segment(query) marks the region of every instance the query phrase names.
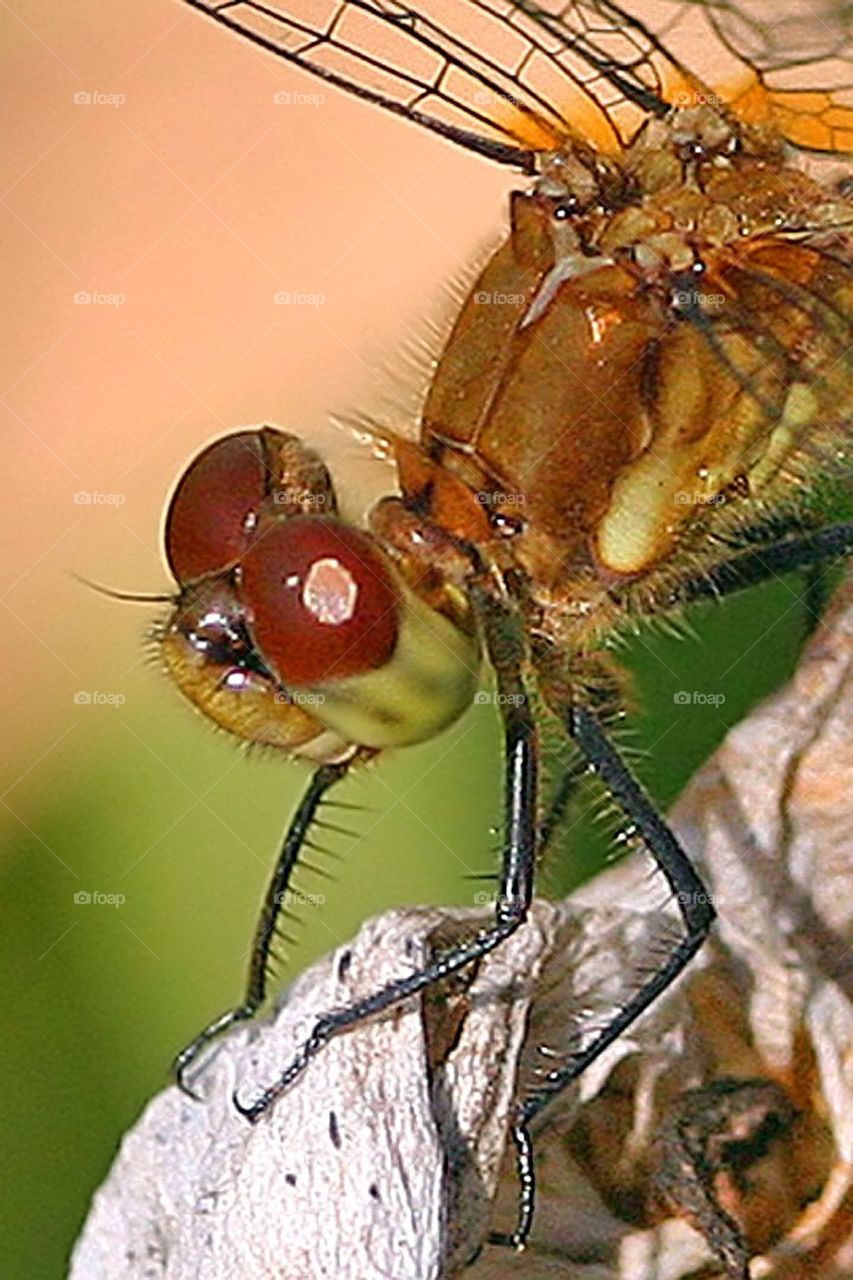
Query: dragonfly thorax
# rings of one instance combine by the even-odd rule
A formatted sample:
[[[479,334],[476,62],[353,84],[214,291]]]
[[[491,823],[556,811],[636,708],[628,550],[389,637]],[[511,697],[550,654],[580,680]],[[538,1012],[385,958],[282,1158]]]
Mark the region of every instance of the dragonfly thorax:
[[[851,304],[849,274],[840,261],[807,246],[808,235],[832,237],[840,223],[838,202],[800,169],[776,163],[777,143],[752,129],[742,142],[722,114],[705,106],[676,112],[647,128],[619,163],[554,153],[531,191],[513,194],[509,237],[488,262],[465,303],[438,364],[423,412],[422,447],[435,465],[466,483],[488,514],[510,512],[513,554],[538,595],[552,602],[557,583],[633,581],[665,566],[682,543],[696,543],[704,527],[724,523],[718,507],[763,502],[850,409],[851,385],[845,358]]]

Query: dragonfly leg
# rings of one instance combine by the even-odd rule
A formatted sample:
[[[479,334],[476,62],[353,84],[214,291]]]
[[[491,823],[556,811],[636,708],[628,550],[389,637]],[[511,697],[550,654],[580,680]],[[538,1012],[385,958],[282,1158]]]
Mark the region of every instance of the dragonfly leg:
[[[510,1134],[516,1147],[520,1192],[518,1218],[512,1234],[495,1234],[492,1241],[522,1249],[531,1231],[535,1198],[535,1169],[530,1131],[531,1124],[552,1099],[578,1078],[658,997],[678,977],[706,939],[715,915],[709,894],[684,850],[614,747],[594,712],[582,704],[570,708],[567,719],[567,730],[585,758],[635,828],[636,833],[663,874],[678,905],[685,931],[658,968],[603,1027],[564,1063],[547,1074],[535,1090],[520,1103]]]
[[[428,963],[347,1007],[330,1011],[318,1019],[307,1039],[280,1076],[247,1106],[235,1099],[235,1106],[254,1124],[291,1085],[333,1036],[373,1015],[379,1013],[453,974],[496,948],[523,924],[532,898],[535,860],[538,783],[538,747],[536,731],[523,680],[525,653],[521,625],[509,609],[492,601],[482,604],[485,639],[497,680],[505,746],[505,782],[504,848],[493,922],[466,940],[434,956]]]
[[[805,570],[823,570],[823,575],[853,552],[853,521],[831,525],[796,537],[779,538],[768,544],[742,550],[710,566],[700,574],[677,583],[660,603],[666,608],[673,608],[706,598],[719,599],[729,594],[791,572]]]
[[[232,1026],[255,1016],[265,1000],[271,950],[287,888],[319,809],[329,789],[347,774],[351,761],[324,765],[315,771],[286,832],[274,872],[266,892],[254,937],[244,998],[240,1004],[226,1011],[210,1022],[174,1059],[173,1071],[177,1085],[192,1098],[198,1097],[186,1082],[187,1073],[199,1054],[208,1043]]]

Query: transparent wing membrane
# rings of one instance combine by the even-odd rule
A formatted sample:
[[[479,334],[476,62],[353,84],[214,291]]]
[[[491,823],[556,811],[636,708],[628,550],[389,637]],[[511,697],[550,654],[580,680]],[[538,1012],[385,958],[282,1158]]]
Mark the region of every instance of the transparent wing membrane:
[[[607,151],[622,148],[649,114],[663,114],[669,105],[703,101],[711,94],[747,121],[772,125],[795,145],[819,151],[853,151],[853,91],[850,72],[852,6],[848,0],[813,0],[805,14],[799,4],[763,0],[658,0],[622,5],[600,0],[386,0],[187,0],[191,5],[281,57],[334,84],[496,160],[531,169],[535,152],[586,142]]]
[[[497,158],[520,164],[528,152],[558,148],[570,138],[610,149],[621,146],[644,113],[665,110],[659,62],[666,58],[651,33],[609,5],[572,3],[550,10],[529,0],[420,0],[413,6],[390,0],[280,0],[276,4],[251,0],[188,0],[192,5],[282,57],[365,98],[476,148],[478,138],[508,149],[502,154],[491,151]],[[625,123],[619,117],[626,107],[631,108]]]
[[[810,0],[808,6],[792,4],[786,7],[775,0],[741,0],[736,4],[721,0],[708,6],[710,21],[722,44],[741,59],[747,69],[745,91],[732,101],[735,109],[764,121],[772,121],[792,144],[806,149],[825,152],[852,152],[853,148],[853,7],[849,0]]]
[[[532,151],[558,147],[572,129],[545,96],[523,82],[534,77],[533,63],[541,53],[505,20],[475,6],[447,5],[426,0],[416,11],[388,0],[290,0],[275,5],[246,0],[226,4],[189,0],[196,7],[293,63],[364,98],[473,148],[523,166]],[[452,21],[437,12],[451,7]]]

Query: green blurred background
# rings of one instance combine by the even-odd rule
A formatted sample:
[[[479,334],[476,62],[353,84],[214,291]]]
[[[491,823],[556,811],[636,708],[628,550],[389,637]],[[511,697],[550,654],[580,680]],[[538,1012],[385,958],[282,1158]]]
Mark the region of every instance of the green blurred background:
[[[170,0],[123,8],[110,1],[21,0],[9,32],[3,92],[15,122],[0,160],[5,198],[0,209],[8,271],[3,319],[4,539],[3,720],[0,969],[5,978],[0,1123],[0,1273],[21,1280],[56,1280],[124,1131],[165,1080],[173,1053],[209,1019],[239,997],[256,914],[283,828],[307,775],[300,765],[242,751],[195,716],[170,688],[144,635],[160,611],[94,596],[71,572],[127,590],[166,590],[158,533],[165,496],[185,463],[210,437],[241,424],[275,420],[336,451],[346,486],[359,467],[347,436],[327,430],[328,413],[352,406],[405,428],[428,370],[422,355],[408,372],[399,356],[424,322],[452,314],[446,283],[493,243],[504,220],[510,176],[335,95],[303,108],[275,101],[280,89],[316,89]],[[356,836],[327,835],[337,860],[331,882],[303,876],[297,886],[326,900],[303,910],[299,944],[287,951],[281,982],[352,935],[366,916],[406,903],[471,904],[484,887],[465,877],[495,868],[500,807],[498,726],[491,706],[478,706],[440,740],[387,759],[346,782],[340,797],[362,807],[342,817]],[[646,634],[626,647],[644,708],[635,721],[640,773],[664,806],[731,725],[789,674],[806,627],[798,580],[691,613],[696,640]],[[563,891],[599,866],[607,851],[597,828],[580,822],[555,852],[548,888]],[[279,289],[322,294],[323,304],[308,309],[273,305]],[[725,696],[722,704],[674,702],[679,690]],[[120,906],[74,901],[81,894],[121,895]],[[387,474],[359,477],[366,491],[382,491]]]

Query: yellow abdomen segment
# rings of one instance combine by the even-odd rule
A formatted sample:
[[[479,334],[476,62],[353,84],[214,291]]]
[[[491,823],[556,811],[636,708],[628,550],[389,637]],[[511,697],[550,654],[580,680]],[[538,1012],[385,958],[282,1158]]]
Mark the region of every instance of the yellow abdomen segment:
[[[652,432],[648,448],[616,477],[608,509],[599,523],[594,541],[597,564],[609,573],[634,576],[646,571],[672,552],[680,531],[706,508],[740,497],[767,497],[780,473],[799,456],[829,450],[833,436],[848,435],[853,402],[853,368],[850,351],[852,285],[842,277],[850,274],[837,263],[823,263],[815,250],[793,245],[781,245],[764,249],[721,278],[719,311],[733,320],[706,328],[684,319],[661,340],[655,353],[647,409]]]
[[[296,700],[311,695],[313,714],[337,736],[370,748],[398,747],[427,740],[453,723],[470,706],[479,683],[480,655],[476,637],[466,634],[440,613],[420,601],[414,593],[408,591],[396,648],[389,661],[372,670],[293,694]]]

